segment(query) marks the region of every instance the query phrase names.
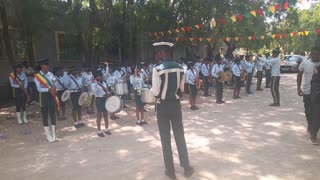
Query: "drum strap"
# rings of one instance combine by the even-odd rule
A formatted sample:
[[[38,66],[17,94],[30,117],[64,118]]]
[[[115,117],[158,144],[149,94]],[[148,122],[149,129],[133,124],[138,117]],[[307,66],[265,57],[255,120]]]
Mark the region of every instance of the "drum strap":
[[[106,88],[99,82],[98,83],[98,84],[104,91],[107,96],[108,92]]]
[[[70,77],[76,85],[78,88],[79,89],[81,89],[79,85],[75,79],[71,76]]]
[[[57,80],[58,84],[63,88],[64,91],[66,89],[63,83],[57,78]]]

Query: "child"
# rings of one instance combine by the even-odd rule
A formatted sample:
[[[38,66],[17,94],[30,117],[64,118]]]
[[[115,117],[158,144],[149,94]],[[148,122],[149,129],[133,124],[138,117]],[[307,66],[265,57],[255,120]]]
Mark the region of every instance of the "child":
[[[109,135],[113,134],[109,131],[108,124],[108,113],[105,107],[105,103],[107,98],[110,94],[107,89],[107,84],[104,80],[103,75],[101,71],[97,71],[94,75],[95,80],[93,84],[91,86],[92,92],[93,94],[96,98],[95,102],[97,111],[97,120],[96,120],[98,131],[98,136],[100,137],[104,137],[105,135]],[[105,126],[105,130],[103,133],[101,130],[101,120],[102,116],[104,117]]]
[[[135,94],[136,110],[136,116],[137,120],[136,124],[141,126],[149,123],[145,122],[147,121],[144,121],[144,105],[145,105],[141,100],[141,96],[142,88],[146,88],[147,86],[144,82],[143,75],[142,77],[141,71],[141,67],[137,66],[136,65],[134,76],[133,74],[130,78],[130,82],[132,85],[134,89]],[[141,118],[140,120],[140,116],[141,114]]]

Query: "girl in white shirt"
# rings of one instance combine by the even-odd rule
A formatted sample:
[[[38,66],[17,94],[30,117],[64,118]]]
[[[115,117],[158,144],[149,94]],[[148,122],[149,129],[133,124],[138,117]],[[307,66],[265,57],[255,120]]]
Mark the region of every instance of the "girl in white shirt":
[[[194,67],[194,63],[191,61],[190,61],[187,63],[188,69],[186,73],[186,82],[189,93],[189,101],[191,106],[190,109],[192,110],[196,110],[200,109],[196,106],[197,88],[196,87],[197,73]]]

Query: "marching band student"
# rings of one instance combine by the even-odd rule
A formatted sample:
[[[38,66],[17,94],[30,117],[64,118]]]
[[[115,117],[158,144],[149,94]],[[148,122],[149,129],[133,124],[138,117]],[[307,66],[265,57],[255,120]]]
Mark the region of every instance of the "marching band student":
[[[265,89],[266,88],[270,88],[271,76],[271,65],[267,63],[264,64],[265,69],[266,83]],[[266,50],[264,53],[264,54],[266,58],[266,60],[269,60],[270,59],[270,55],[269,51]]]
[[[249,96],[249,94],[253,94],[251,90],[252,79],[253,77],[254,65],[251,61],[251,57],[250,55],[246,55],[245,58],[246,62],[245,60],[245,69],[247,73],[246,88],[246,92]]]
[[[14,66],[14,72],[10,73],[9,78],[11,87],[12,87],[14,91],[14,95],[16,103],[16,113],[18,124],[28,123],[26,112],[26,103],[28,94],[27,91],[28,84],[27,77],[25,73],[23,73],[23,66],[22,64],[18,64]],[[22,114],[21,112],[22,109]]]
[[[259,60],[259,58],[257,58],[256,61],[255,65],[257,70],[257,89],[255,90],[259,91],[263,91],[263,89],[261,88],[263,76],[263,70],[264,62]],[[258,56],[261,57],[261,55]]]
[[[82,120],[82,112],[81,107],[78,102],[82,91],[83,91],[83,81],[81,77],[78,75],[80,75],[81,67],[76,66],[72,68],[71,69],[67,85],[68,91],[69,89],[71,94],[70,94],[72,105],[72,117],[74,122],[74,126],[75,128],[79,128],[85,126],[84,122]]]
[[[150,83],[151,85],[151,79],[150,81],[151,75],[151,74],[148,68],[148,64],[144,62],[141,62],[142,70],[141,68],[141,73],[143,76],[143,77],[145,84],[149,85]]]
[[[109,129],[108,118],[108,113],[105,107],[106,100],[107,98],[110,94],[107,89],[108,87],[105,81],[104,80],[103,75],[101,71],[98,71],[94,73],[94,77],[95,79],[94,84],[93,82],[91,86],[92,92],[93,94],[96,98],[95,102],[97,110],[97,117],[96,124],[97,122],[98,135],[99,137],[103,137],[106,135],[110,135],[112,134]],[[103,133],[101,130],[101,120],[102,116],[103,116],[105,124],[105,130]]]
[[[30,66],[29,65],[27,61],[25,61],[21,64],[23,64],[23,72],[26,74],[28,83],[27,91],[29,96],[29,101],[26,103],[29,105],[33,105],[33,103],[32,103],[36,98],[37,97],[38,97],[37,93],[37,89],[35,84],[34,81],[34,76],[35,72],[33,68]]]
[[[203,76],[204,88],[204,95],[205,97],[210,96],[212,96],[208,93],[209,87],[209,77],[210,73],[209,72],[210,68],[209,61],[210,61],[209,57],[206,57],[203,64],[202,64],[201,68],[201,72]]]
[[[61,113],[62,113],[61,115],[59,110],[58,112],[57,110],[58,120],[66,120],[65,113],[65,102],[63,102],[61,98],[63,93],[65,92],[66,88],[66,81],[64,77],[63,79],[63,68],[59,66],[53,68],[53,73],[55,77],[56,81],[55,81],[54,85],[56,88],[57,92],[57,96],[59,100],[61,108]]]
[[[111,92],[111,93],[113,96],[115,92],[114,91],[114,87],[117,82],[118,84],[118,80],[117,78],[114,74],[113,69],[114,71],[114,66],[110,64],[109,65],[109,69],[108,67],[109,71],[108,69],[109,74],[105,77],[107,77],[106,80],[108,87],[108,91]],[[110,119],[115,120],[119,118],[119,117],[114,114],[116,113],[111,113],[110,115]]]
[[[242,69],[240,65],[240,59],[235,59],[234,64],[232,68],[233,75],[235,82],[234,94],[233,99],[237,99],[240,98],[239,93],[240,95],[241,85],[242,87],[241,82],[242,84],[241,79],[241,75]]]
[[[91,73],[90,68],[87,64],[83,64],[83,71],[81,75],[83,79],[84,90],[89,93],[91,93],[90,90],[90,86],[93,82],[94,77],[93,76],[92,71]],[[94,107],[94,98],[93,96],[90,104],[90,109],[89,107],[85,108],[87,109],[87,114],[94,114],[93,105]]]
[[[116,64],[115,67],[115,72],[114,70],[113,74],[116,78],[116,80],[117,78],[116,83],[125,83],[127,82],[126,78],[127,79],[125,75],[125,72],[121,70],[121,68],[120,64]],[[121,98],[123,101],[123,108],[127,108],[125,101],[125,96],[123,96],[125,95],[121,96]],[[127,88],[129,88],[128,86]]]
[[[59,101],[56,95],[56,87],[54,86],[55,82],[55,78],[53,74],[52,73],[48,71],[49,67],[49,61],[48,59],[45,59],[38,61],[40,71],[36,74],[35,75],[34,81],[37,87],[37,89],[40,94],[39,93],[39,98],[42,115],[42,119],[45,133],[47,137],[48,142],[52,143],[53,142],[54,142],[61,140],[57,138],[56,133],[56,118],[55,114],[56,108],[57,107],[59,111],[60,106]],[[51,132],[49,127],[48,116],[50,116],[51,124]]]
[[[132,87],[130,81],[130,77],[132,74],[132,70],[130,66],[129,67],[128,63],[125,63],[123,67],[121,67],[121,70],[125,73],[125,77],[128,88],[128,92],[127,99],[129,100],[131,99],[130,94],[131,96],[131,91]]]
[[[224,71],[225,64],[224,66],[223,61],[221,57],[222,56],[216,56],[215,59],[216,63],[213,67],[212,71],[212,75],[216,80],[216,103],[218,104],[222,104],[226,102],[224,101],[223,100],[223,86],[224,82],[222,82],[218,81],[222,78],[221,75]]]
[[[145,104],[141,101],[141,96],[142,90],[143,88],[147,88],[148,86],[144,83],[143,76],[141,73],[141,68],[138,64],[135,69],[135,73],[130,78],[130,82],[132,85],[134,89],[135,96],[136,110],[136,116],[137,120],[136,124],[141,126],[147,124],[148,124],[144,119],[144,108]]]
[[[189,92],[189,99],[191,107],[189,108],[192,110],[197,110],[199,109],[196,105],[197,90],[196,86],[197,74],[196,70],[192,61],[190,61],[186,64],[188,65],[188,69],[186,73],[186,78],[187,88]]]

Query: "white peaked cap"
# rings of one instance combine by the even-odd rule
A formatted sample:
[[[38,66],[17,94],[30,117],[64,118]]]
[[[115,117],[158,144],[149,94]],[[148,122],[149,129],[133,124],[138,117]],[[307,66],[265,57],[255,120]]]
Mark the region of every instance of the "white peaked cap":
[[[173,43],[167,42],[156,42],[158,43],[154,43],[153,45],[154,47],[163,46],[167,46],[172,47],[175,45]]]

